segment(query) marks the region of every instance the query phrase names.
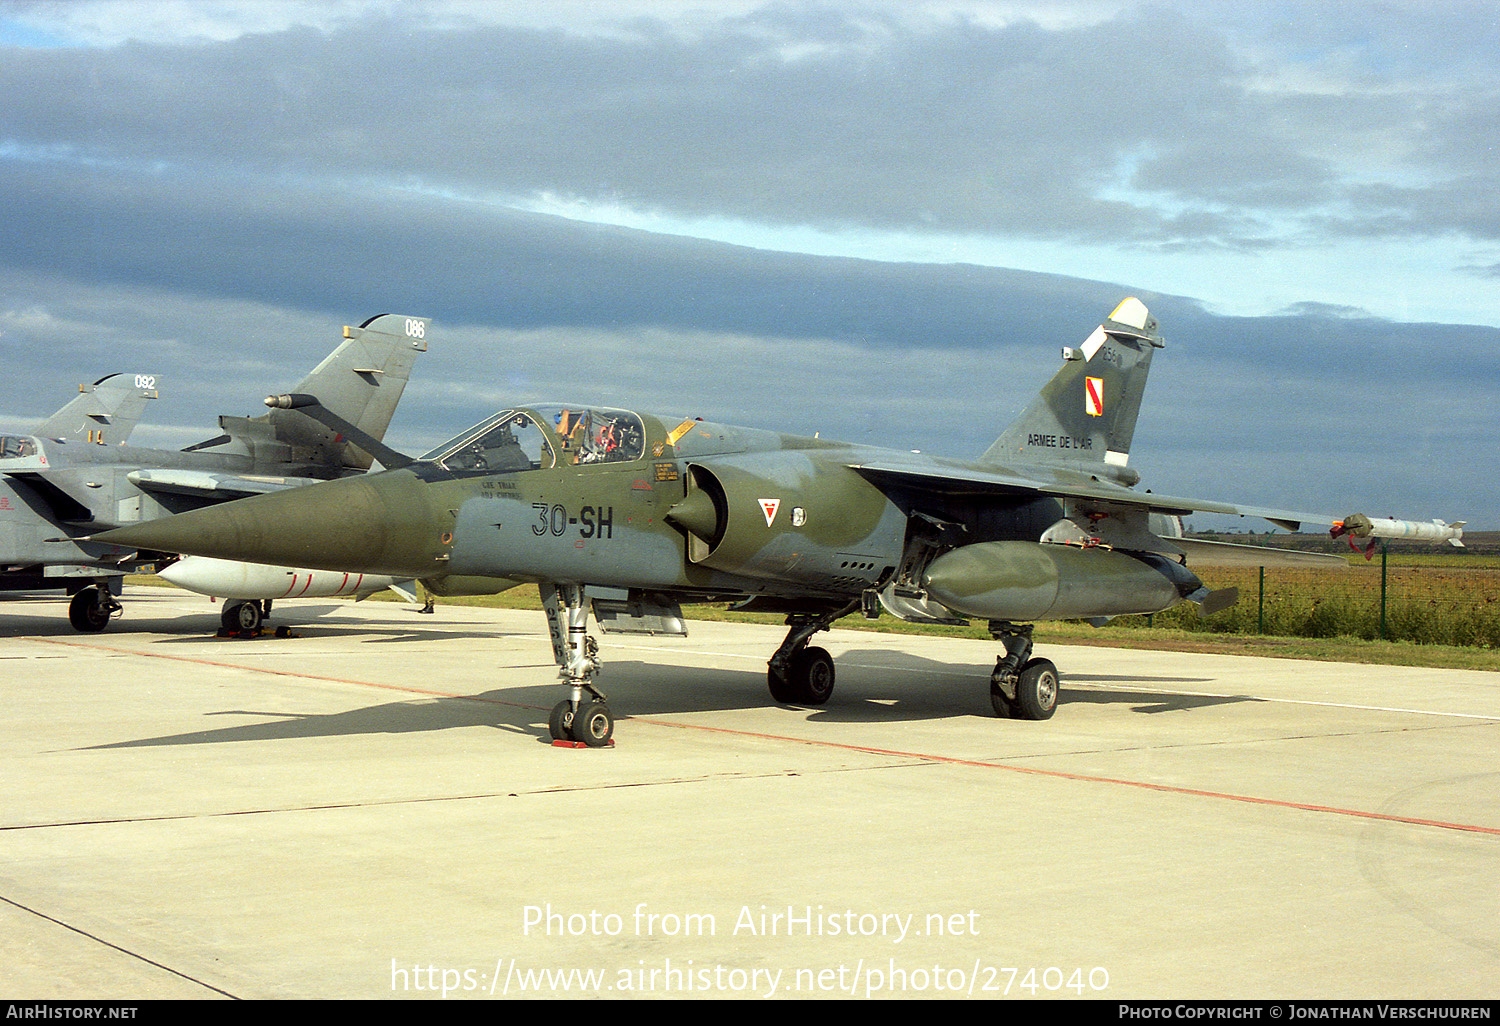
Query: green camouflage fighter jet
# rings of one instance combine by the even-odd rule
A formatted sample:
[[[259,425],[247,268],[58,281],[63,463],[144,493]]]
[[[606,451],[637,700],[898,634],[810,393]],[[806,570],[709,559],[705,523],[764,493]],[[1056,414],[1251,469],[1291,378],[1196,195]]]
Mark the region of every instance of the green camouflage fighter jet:
[[[834,687],[834,661],[808,640],[850,612],[948,624],[983,619],[1004,647],[988,685],[996,714],[1038,720],[1051,717],[1058,699],[1058,673],[1051,661],[1032,657],[1032,622],[1162,611],[1187,599],[1210,611],[1234,601],[1235,592],[1209,592],[1186,563],[1328,559],[1182,539],[1179,516],[1196,511],[1262,516],[1293,530],[1302,522],[1335,525],[1334,519],[1137,492],[1127,458],[1152,355],[1163,343],[1144,304],[1127,298],[1079,348],[1063,349],[1064,364],[1020,418],[977,460],[955,460],[673,417],[564,403],[506,409],[401,469],[249,498],[97,537],[124,550],[146,550],[425,579],[439,592],[468,576],[500,577],[539,584],[561,677],[572,690],[549,717],[554,740],[609,744],[614,722],[595,681],[601,664],[586,625],[590,612],[604,631],[684,634],[680,602],[732,600],[737,608],[783,612],[790,631],[768,663],[769,690],[778,703],[826,703]],[[283,396],[267,403],[309,409],[307,396]]]

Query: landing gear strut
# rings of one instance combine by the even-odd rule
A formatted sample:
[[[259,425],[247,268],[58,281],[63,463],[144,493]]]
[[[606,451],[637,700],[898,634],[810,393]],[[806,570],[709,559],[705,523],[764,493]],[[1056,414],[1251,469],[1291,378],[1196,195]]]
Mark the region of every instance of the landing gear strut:
[[[990,628],[993,637],[1004,645],[1005,653],[998,660],[991,677],[990,694],[992,707],[998,716],[1030,720],[1046,720],[1055,712],[1059,692],[1059,677],[1055,666],[1049,659],[1031,658],[1033,625],[1015,625],[1007,621],[991,621]]]
[[[808,642],[813,634],[828,629],[833,622],[860,607],[861,603],[857,601],[836,610],[819,614],[793,614],[788,616],[789,633],[768,663],[768,686],[773,699],[780,704],[821,705],[827,702],[833,691],[835,680],[834,662],[829,653],[820,647],[809,647]]]
[[[540,589],[560,678],[566,681],[571,690],[570,697],[557,704],[549,714],[549,732],[554,741],[581,743],[588,747],[606,747],[612,743],[613,718],[604,696],[592,682],[600,667],[597,642],[587,634],[588,611],[583,586],[568,584],[541,584]]]

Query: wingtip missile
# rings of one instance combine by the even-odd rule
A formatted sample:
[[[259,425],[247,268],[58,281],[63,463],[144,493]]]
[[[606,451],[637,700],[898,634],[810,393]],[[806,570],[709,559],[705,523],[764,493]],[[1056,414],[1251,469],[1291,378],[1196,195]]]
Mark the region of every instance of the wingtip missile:
[[[1349,536],[1352,544],[1354,538],[1369,539],[1371,549],[1376,539],[1404,539],[1436,542],[1445,541],[1454,547],[1463,548],[1462,540],[1464,521],[1457,521],[1451,524],[1435,519],[1429,522],[1401,520],[1390,518],[1374,518],[1361,514],[1352,514],[1335,524],[1331,532],[1332,537]]]

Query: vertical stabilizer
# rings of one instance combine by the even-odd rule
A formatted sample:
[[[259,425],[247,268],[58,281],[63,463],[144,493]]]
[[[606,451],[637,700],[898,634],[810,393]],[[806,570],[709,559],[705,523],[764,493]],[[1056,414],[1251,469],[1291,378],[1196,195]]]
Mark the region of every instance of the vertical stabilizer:
[[[1126,298],[1079,348],[1063,348],[1063,365],[1028,407],[981,457],[987,462],[1040,462],[1105,474],[1118,479],[1136,477],[1125,469],[1153,352],[1164,345],[1154,319],[1139,299]]]
[[[35,434],[41,437],[84,441],[104,445],[117,445],[125,442],[144,412],[149,401],[158,397],[156,375],[119,373],[106,376],[90,385],[80,385],[78,395],[36,428]]]
[[[419,353],[426,351],[429,326],[428,318],[381,314],[356,327],[344,327],[344,342],[297,385],[295,391],[315,396],[323,407],[378,441],[383,438]],[[370,456],[318,422],[294,410],[274,410],[266,416],[279,440],[323,453],[322,461],[336,462],[343,470],[366,470],[372,465]]]

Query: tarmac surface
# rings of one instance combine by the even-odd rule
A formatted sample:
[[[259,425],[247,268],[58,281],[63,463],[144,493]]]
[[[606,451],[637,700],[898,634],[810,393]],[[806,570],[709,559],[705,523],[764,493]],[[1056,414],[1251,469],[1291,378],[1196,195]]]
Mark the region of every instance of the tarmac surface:
[[[1040,724],[994,718],[986,694],[994,643],[832,630],[817,640],[837,657],[838,687],[826,708],[775,706],[765,690],[765,662],[785,631],[751,624],[692,623],[689,639],[600,636],[604,686],[617,717],[615,748],[571,751],[550,746],[545,716],[562,696],[541,613],[440,606],[433,616],[397,604],[286,603],[272,619],[294,625],[294,638],[216,639],[217,607],[181,592],[129,589],[125,615],[100,635],[75,634],[56,595],[0,601],[0,997],[15,999],[661,997],[915,997],[1143,999],[1487,999],[1500,991],[1500,674],[1041,645],[1060,668],[1065,691],[1056,717]]]

